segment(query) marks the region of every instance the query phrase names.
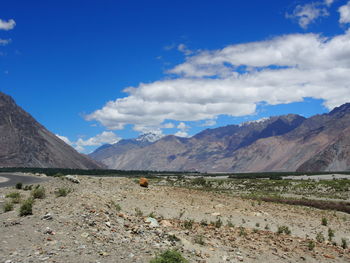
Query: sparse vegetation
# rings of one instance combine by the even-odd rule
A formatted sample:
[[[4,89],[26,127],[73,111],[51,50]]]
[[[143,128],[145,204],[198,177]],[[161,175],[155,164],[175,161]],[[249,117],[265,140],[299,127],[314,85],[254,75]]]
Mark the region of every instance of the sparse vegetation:
[[[322,232],[318,232],[316,236],[316,241],[320,243],[323,243],[325,240],[325,238]]]
[[[181,253],[175,250],[166,250],[166,251],[160,254],[150,261],[150,263],[188,263],[188,262],[181,254]]]
[[[332,241],[332,240],[335,235],[335,231],[330,228],[328,228],[328,240],[331,241]]]
[[[194,242],[200,245],[204,245],[205,244],[203,235],[197,235],[196,237],[195,235]]]
[[[70,192],[70,189],[68,189],[64,187],[60,188],[56,191],[56,196],[59,197],[63,197],[67,196]]]
[[[21,196],[19,192],[12,192],[8,194],[4,197],[9,198],[11,198],[11,202],[14,204],[20,203],[21,199]]]
[[[114,207],[117,212],[120,212],[122,210],[121,205],[115,202],[116,201],[111,201],[112,206]]]
[[[177,242],[181,240],[177,237],[176,236],[174,233],[173,235],[169,235],[168,237],[168,241],[173,242]]]
[[[5,202],[3,209],[4,212],[8,212],[13,210],[14,208],[14,206],[12,202]]]
[[[348,248],[347,239],[346,238],[342,238],[341,241],[341,246],[343,249],[347,249]]]
[[[323,226],[327,226],[328,225],[328,221],[327,218],[323,217],[321,223]]]
[[[245,228],[241,226],[240,228],[239,226],[239,236],[246,236],[247,234]]]
[[[231,221],[227,221],[227,226],[231,228],[235,227],[235,226]]]
[[[25,200],[20,207],[19,214],[20,216],[24,216],[31,215],[33,214],[32,209],[32,207],[34,200],[30,198],[26,200]]]
[[[148,217],[155,218],[156,218],[155,212],[151,211],[153,212],[149,213]]]
[[[222,220],[219,218],[215,221],[210,223],[213,225],[217,228],[220,228],[223,224]]]
[[[282,234],[284,233],[288,235],[292,234],[291,233],[291,231],[288,226],[284,226],[285,225],[281,226],[278,226],[277,232],[278,234]]]
[[[39,185],[38,185],[32,190],[31,194],[34,200],[35,199],[41,199],[45,198],[45,188]]]
[[[143,215],[143,213],[140,208],[135,208],[135,215],[139,217],[142,217]]]
[[[313,250],[315,247],[315,242],[311,240],[308,242],[308,248],[309,250]]]
[[[192,219],[188,220],[185,220],[183,223],[183,227],[186,229],[192,229],[193,228],[194,220],[190,220]]]

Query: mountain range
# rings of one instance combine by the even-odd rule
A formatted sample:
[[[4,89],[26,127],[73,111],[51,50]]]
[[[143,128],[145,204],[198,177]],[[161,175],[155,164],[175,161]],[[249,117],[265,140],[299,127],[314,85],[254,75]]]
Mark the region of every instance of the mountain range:
[[[56,136],[39,123],[29,114],[19,107],[11,97],[1,92],[0,93],[0,167],[29,167],[52,168],[66,168],[89,169],[97,169],[103,166],[86,156],[79,153]]]
[[[267,118],[256,121],[205,130],[189,138],[183,138],[170,135],[161,138],[155,141],[140,140],[136,139],[122,140],[115,144],[102,146],[89,156],[113,169],[142,170],[161,170],[215,172],[252,172],[275,171],[319,171],[350,170],[350,139],[348,135],[350,131],[350,104],[348,103],[334,109],[327,114],[317,115],[307,118],[298,115],[292,114]]]

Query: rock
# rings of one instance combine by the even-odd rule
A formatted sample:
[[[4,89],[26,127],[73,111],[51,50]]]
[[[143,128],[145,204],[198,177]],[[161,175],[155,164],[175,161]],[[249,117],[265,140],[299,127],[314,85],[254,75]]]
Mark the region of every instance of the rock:
[[[65,178],[70,181],[74,183],[75,183],[79,184],[80,182],[80,181],[77,177],[77,176],[70,175],[66,175]]]
[[[109,227],[111,227],[111,223],[109,221],[105,223],[107,227],[111,228]]]
[[[55,234],[52,229],[51,229],[48,227],[46,227],[45,231],[44,229],[44,234],[46,234],[55,235]]]
[[[210,215],[214,216],[220,216],[222,215],[218,212],[215,212]]]
[[[51,214],[49,213],[46,214],[40,219],[45,220],[52,220],[53,218]]]
[[[147,223],[151,223],[148,225],[151,227],[155,227],[153,228],[158,227],[159,227],[159,224],[157,220],[151,217],[149,217],[145,219],[146,224]]]
[[[140,177],[139,184],[142,188],[143,187],[148,187],[148,179],[143,177],[141,179]]]
[[[172,227],[172,224],[167,220],[163,220],[159,223],[163,226],[166,227]]]

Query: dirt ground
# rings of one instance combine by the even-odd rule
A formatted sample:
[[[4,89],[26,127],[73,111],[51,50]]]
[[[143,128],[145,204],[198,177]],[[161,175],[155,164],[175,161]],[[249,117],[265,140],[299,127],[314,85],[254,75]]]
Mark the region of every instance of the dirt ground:
[[[30,196],[30,191],[18,190],[11,188],[0,188],[0,262],[148,262],[157,254],[167,249],[177,249],[191,262],[350,262],[350,250],[341,248],[341,239],[345,240],[350,246],[350,215],[341,212],[325,211],[312,208],[254,201],[217,193],[175,187],[163,186],[151,181],[148,188],[141,188],[134,179],[120,178],[103,178],[79,176],[80,184],[75,183],[63,178],[54,178],[41,184],[47,192],[44,199],[35,199],[32,215],[22,217],[18,216],[20,204],[15,204],[14,210],[4,213],[2,208],[9,199],[4,196],[15,191],[20,192],[22,201]],[[335,234],[331,241],[316,242],[316,234],[321,233],[327,241],[329,227]],[[70,193],[64,197],[58,197],[55,193],[60,188],[71,189]],[[282,226],[289,229],[291,234],[278,234],[277,229]],[[321,224],[322,218],[326,218],[327,226]]]

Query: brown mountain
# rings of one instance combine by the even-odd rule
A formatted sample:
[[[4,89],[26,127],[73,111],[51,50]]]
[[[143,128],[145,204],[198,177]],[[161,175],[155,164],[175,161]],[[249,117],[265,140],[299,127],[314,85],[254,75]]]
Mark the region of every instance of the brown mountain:
[[[40,124],[30,115],[17,105],[11,97],[0,92],[0,167],[36,167],[75,168],[84,169],[95,168],[101,168],[101,165],[84,155],[80,154],[53,134]]]

